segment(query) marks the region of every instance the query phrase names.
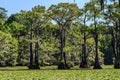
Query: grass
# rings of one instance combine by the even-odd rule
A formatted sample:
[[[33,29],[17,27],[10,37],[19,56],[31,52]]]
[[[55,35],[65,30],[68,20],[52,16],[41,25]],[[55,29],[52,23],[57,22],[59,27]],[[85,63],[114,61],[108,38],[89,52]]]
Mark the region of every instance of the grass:
[[[103,66],[104,69],[100,70],[86,69],[88,70],[83,69],[79,69],[79,67],[77,66],[74,68],[70,70],[59,70],[55,69],[58,67],[54,66],[47,66],[45,67],[41,67],[41,70],[28,70],[27,67],[10,67],[0,68],[0,80],[120,80],[120,70],[118,69],[113,69],[113,67],[111,66]]]

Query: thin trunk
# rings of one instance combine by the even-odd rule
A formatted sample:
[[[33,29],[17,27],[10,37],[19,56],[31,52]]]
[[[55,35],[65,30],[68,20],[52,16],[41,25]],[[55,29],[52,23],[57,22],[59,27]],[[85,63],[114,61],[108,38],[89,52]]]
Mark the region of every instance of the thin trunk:
[[[86,50],[87,48],[86,43],[87,45],[86,40],[86,33],[84,33],[84,62],[85,66],[83,67],[88,68],[87,57],[87,51]]]
[[[64,59],[64,51],[63,53],[64,45],[64,39],[63,35],[64,35],[63,31],[63,27],[62,27],[60,35],[60,60],[63,61]]]
[[[116,43],[117,45],[115,35],[112,31],[112,46],[115,58],[117,56],[117,52]]]
[[[21,53],[20,55],[21,51],[20,44],[20,39],[18,37],[18,55],[17,62],[21,65],[20,61],[21,63]]]
[[[32,69],[33,61],[33,53],[32,46],[32,42],[30,42],[30,66]]]

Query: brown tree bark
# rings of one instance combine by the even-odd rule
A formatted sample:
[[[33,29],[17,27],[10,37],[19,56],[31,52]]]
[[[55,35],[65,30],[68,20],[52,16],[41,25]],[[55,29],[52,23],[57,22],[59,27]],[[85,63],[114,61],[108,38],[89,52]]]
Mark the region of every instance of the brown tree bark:
[[[61,31],[60,36],[60,62],[63,62],[58,65],[58,69],[69,69],[68,65],[67,64],[66,53],[64,51],[66,38],[66,32],[64,26],[61,26],[61,28],[60,33]]]
[[[102,69],[102,66],[101,68],[99,60],[98,47],[98,34],[96,32],[95,36],[94,40],[95,38],[95,59],[94,68],[92,69]]]
[[[85,30],[83,34],[84,38],[83,37],[84,41],[84,44],[82,46],[82,56],[80,66],[80,68],[89,68],[89,67],[87,59],[88,58],[87,53],[87,45],[86,41],[87,39]],[[84,27],[86,27],[86,16],[87,18],[86,12],[87,12],[86,10],[85,15],[83,23],[84,21]]]
[[[30,60],[29,69],[33,69],[34,68],[33,61],[33,49],[32,44],[34,43],[30,42]],[[30,40],[32,40],[32,25],[30,28]]]
[[[82,56],[80,66],[80,68],[89,68],[88,62],[87,59],[87,53],[86,49],[87,51],[86,40],[86,33],[84,31],[84,43],[82,47]]]
[[[100,64],[99,60],[98,47],[98,34],[97,30],[96,17],[96,12],[94,12],[94,21],[95,31],[94,29],[95,33],[94,35],[95,45],[95,60],[93,69],[102,69],[101,65]]]
[[[35,44],[35,69],[40,69],[39,64],[39,45],[37,41]]]

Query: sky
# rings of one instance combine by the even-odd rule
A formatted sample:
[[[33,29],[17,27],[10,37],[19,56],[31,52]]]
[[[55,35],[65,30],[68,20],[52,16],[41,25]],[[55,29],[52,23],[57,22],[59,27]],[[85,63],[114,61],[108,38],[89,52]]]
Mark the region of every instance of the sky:
[[[61,2],[67,2],[72,3],[75,1],[73,0],[0,0],[0,7],[2,7],[6,9],[8,11],[7,14],[9,16],[12,14],[14,14],[21,11],[22,10],[27,10],[27,11],[32,9],[32,7],[39,5],[46,6],[44,7],[48,8],[53,4],[57,4]],[[77,4],[80,8],[82,8],[86,2],[91,1],[89,0],[75,0]]]

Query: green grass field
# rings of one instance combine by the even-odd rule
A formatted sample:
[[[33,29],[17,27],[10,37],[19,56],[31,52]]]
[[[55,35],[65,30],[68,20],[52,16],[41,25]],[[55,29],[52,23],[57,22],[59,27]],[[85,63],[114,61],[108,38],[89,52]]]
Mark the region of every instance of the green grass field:
[[[78,69],[80,68],[76,67],[70,70],[56,70],[56,66],[49,67],[49,66],[47,67],[41,67],[41,70],[28,70],[27,67],[12,67],[0,68],[0,80],[120,80],[120,70],[118,69],[113,69],[112,66],[104,66],[103,65],[104,69],[100,70],[86,69],[88,70],[82,69]]]

